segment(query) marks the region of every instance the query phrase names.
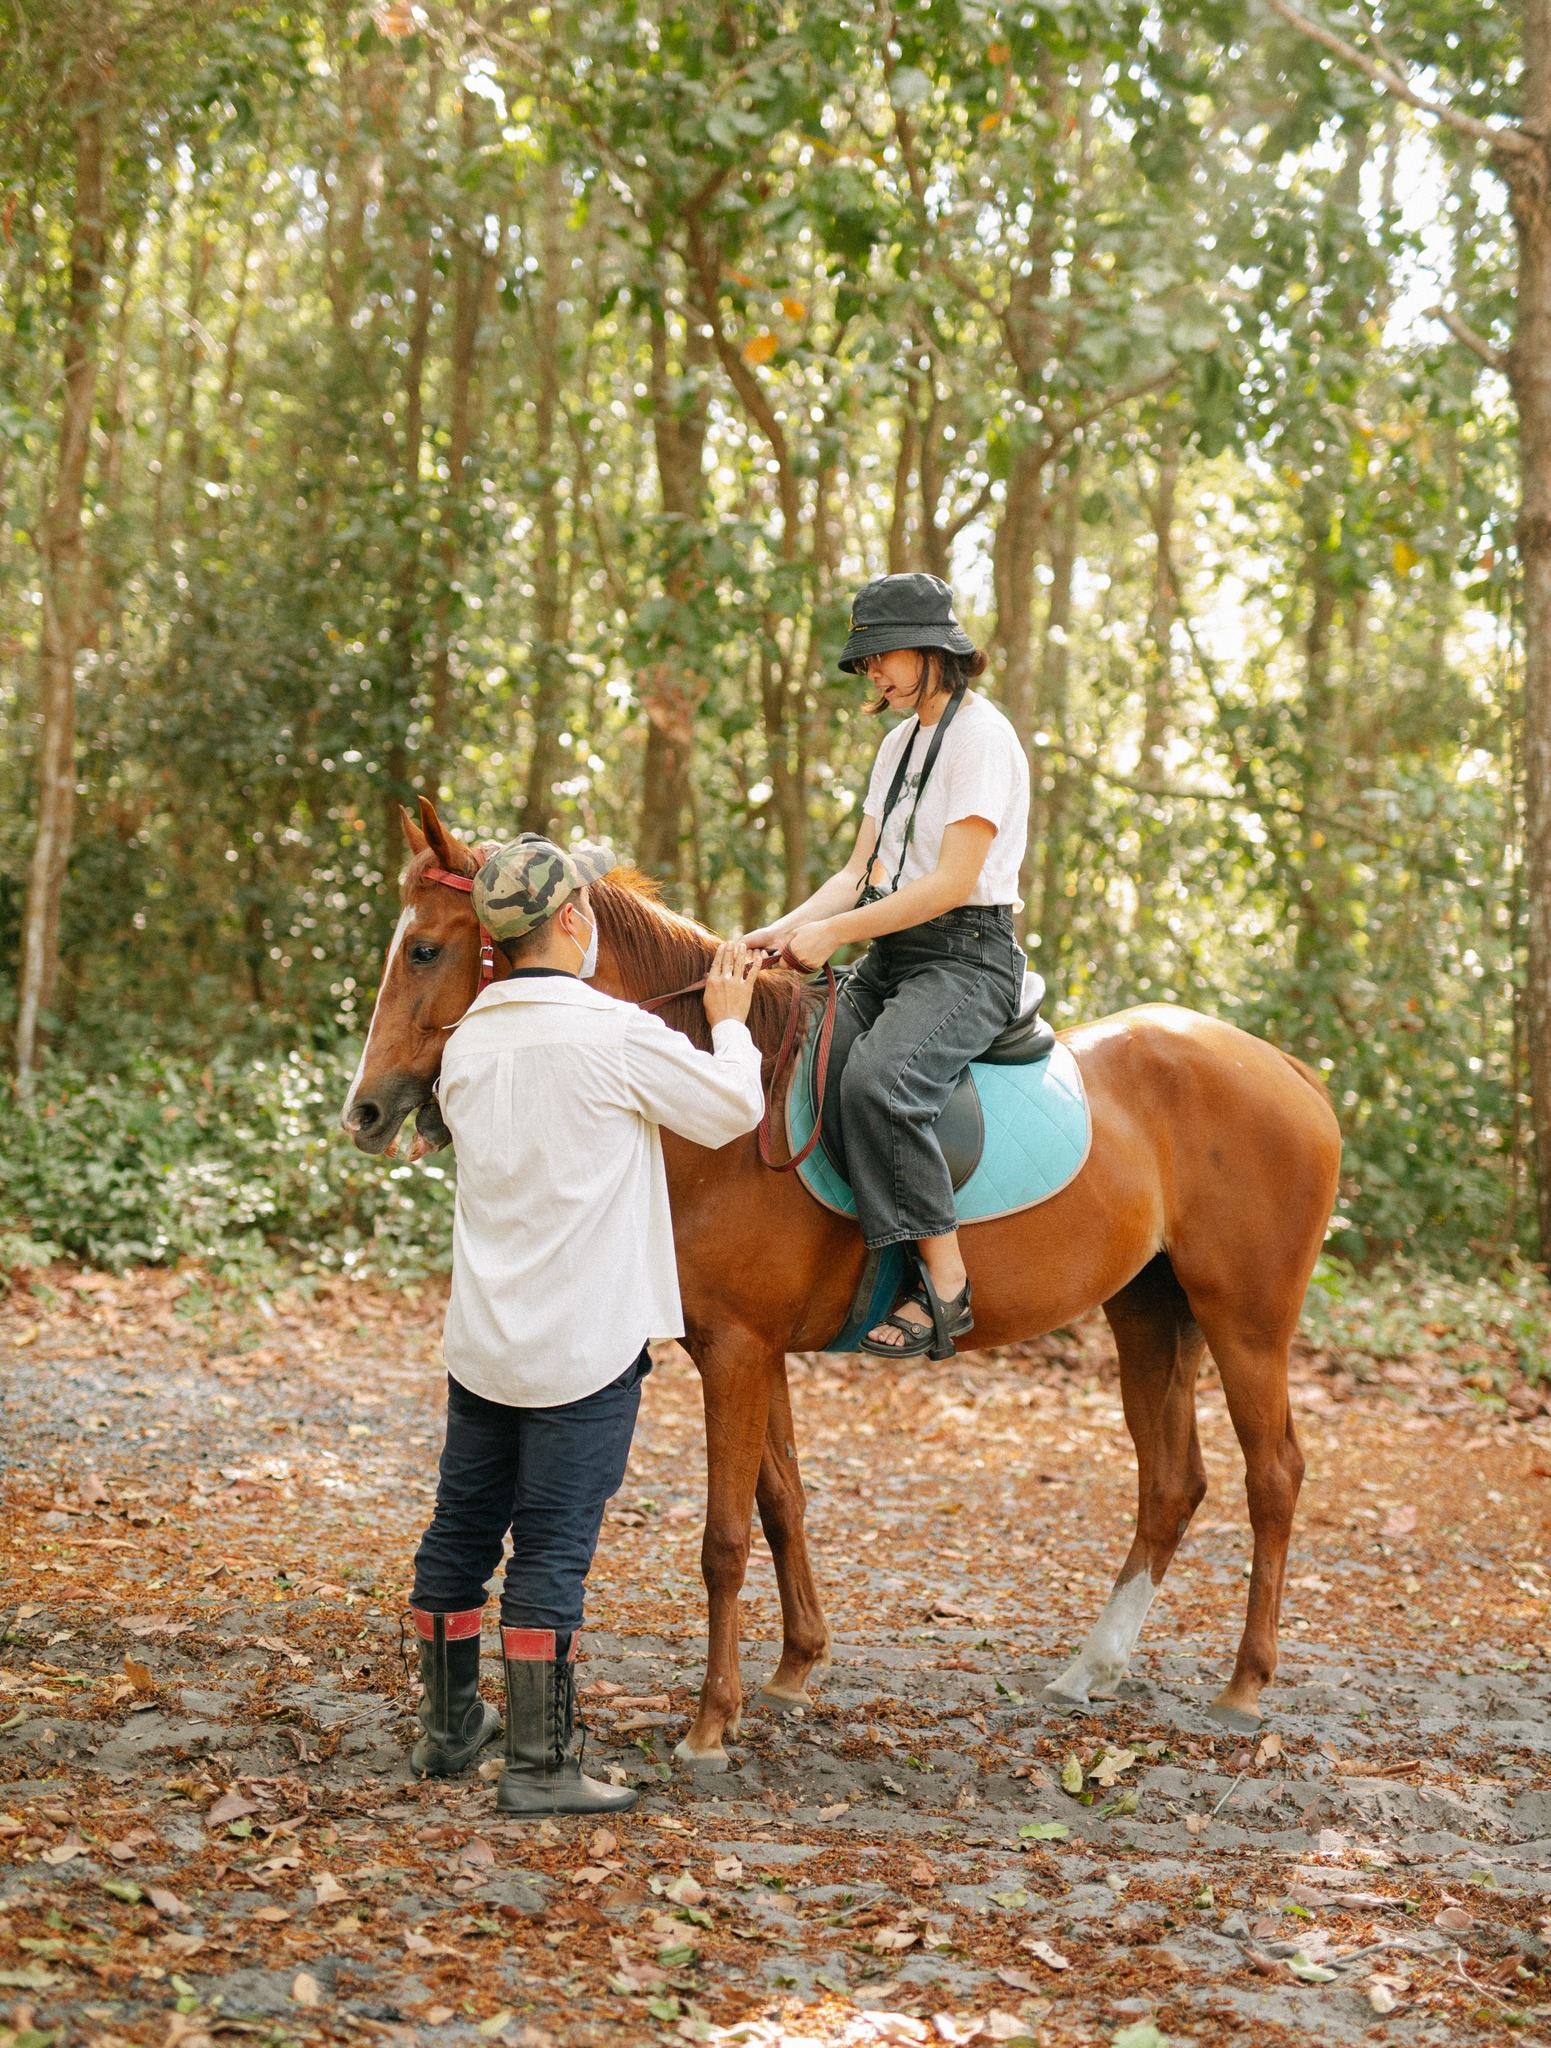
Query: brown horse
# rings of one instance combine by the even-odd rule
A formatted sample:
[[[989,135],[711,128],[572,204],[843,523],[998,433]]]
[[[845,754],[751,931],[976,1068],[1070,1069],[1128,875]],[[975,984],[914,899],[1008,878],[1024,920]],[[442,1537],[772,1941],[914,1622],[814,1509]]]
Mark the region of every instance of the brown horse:
[[[1288,1406],[1288,1349],[1336,1194],[1341,1136],[1323,1087],[1302,1064],[1236,1028],[1178,1008],[1147,1005],[1065,1034],[1083,1076],[1094,1126],[1088,1160],[1068,1186],[1036,1208],[967,1227],[963,1244],[975,1292],[976,1346],[1032,1339],[1102,1304],[1117,1341],[1125,1418],[1140,1460],[1137,1530],[1108,1603],[1072,1664],[1048,1688],[1053,1699],[1080,1702],[1114,1693],[1160,1581],[1206,1489],[1193,1395],[1204,1349],[1211,1348],[1244,1457],[1254,1548],[1245,1624],[1233,1673],[1211,1711],[1232,1728],[1258,1725],[1257,1699],[1274,1672],[1286,1555],[1304,1466]],[[758,1703],[781,1709],[804,1701],[807,1678],[825,1658],[829,1636],[809,1564],[785,1354],[819,1347],[842,1327],[864,1261],[857,1226],[820,1206],[796,1178],[762,1166],[752,1136],[713,1152],[663,1134],[689,1351],[702,1377],[710,1476],[701,1562],[709,1599],[709,1661],[695,1719],[679,1756],[716,1767],[742,1713],[737,1614],[756,1500],[778,1574],[784,1644]],[[470,899],[426,875],[431,866],[470,876],[478,860],[421,799],[422,828],[404,819],[414,853],[402,885],[403,910],[342,1124],[364,1151],[387,1151],[407,1116],[417,1115],[419,1150],[446,1139],[431,1093],[446,1036],[479,987],[479,935]],[[590,891],[600,933],[597,987],[636,1002],[683,987],[705,972],[715,940],[661,906],[640,877],[622,870]],[[750,1025],[770,1062],[792,986],[777,969],[761,977]],[[665,1018],[705,1045],[710,1041],[698,996],[668,1006]]]

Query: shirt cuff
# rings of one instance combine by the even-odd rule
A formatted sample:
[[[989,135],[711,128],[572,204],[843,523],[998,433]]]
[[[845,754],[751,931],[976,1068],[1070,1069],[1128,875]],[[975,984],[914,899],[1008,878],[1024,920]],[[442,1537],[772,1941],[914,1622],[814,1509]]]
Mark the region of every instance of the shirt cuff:
[[[747,1046],[754,1050],[751,1034],[743,1020],[725,1019],[712,1026],[712,1038],[714,1049],[720,1051],[730,1046],[737,1047]]]

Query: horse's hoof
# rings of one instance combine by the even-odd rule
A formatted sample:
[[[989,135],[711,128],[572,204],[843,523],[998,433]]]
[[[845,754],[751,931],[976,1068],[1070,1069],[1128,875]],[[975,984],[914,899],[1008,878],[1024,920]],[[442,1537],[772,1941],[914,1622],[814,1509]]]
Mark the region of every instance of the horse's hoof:
[[[1258,1713],[1246,1711],[1215,1700],[1205,1708],[1205,1715],[1220,1726],[1234,1733],[1247,1734],[1257,1733],[1264,1726],[1264,1717]]]
[[[1091,1707],[1088,1698],[1062,1692],[1056,1685],[1052,1684],[1043,1688],[1040,1696],[1043,1703],[1055,1711],[1066,1714],[1088,1711]]]
[[[681,1740],[676,1746],[673,1753],[675,1761],[695,1775],[715,1775],[725,1773],[730,1769],[730,1760],[722,1748],[704,1752],[697,1752],[689,1748],[686,1740]]]
[[[781,1694],[762,1687],[749,1703],[754,1709],[782,1717],[789,1716],[798,1711],[806,1711],[814,1702],[805,1691],[795,1694]]]

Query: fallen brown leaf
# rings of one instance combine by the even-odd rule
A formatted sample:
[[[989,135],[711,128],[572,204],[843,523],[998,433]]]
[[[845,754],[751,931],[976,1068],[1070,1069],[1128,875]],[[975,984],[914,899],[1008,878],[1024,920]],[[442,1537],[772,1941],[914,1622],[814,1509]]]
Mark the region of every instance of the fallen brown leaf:
[[[257,1811],[256,1804],[234,1791],[229,1791],[217,1799],[208,1809],[204,1817],[206,1825],[212,1827],[220,1826]]]

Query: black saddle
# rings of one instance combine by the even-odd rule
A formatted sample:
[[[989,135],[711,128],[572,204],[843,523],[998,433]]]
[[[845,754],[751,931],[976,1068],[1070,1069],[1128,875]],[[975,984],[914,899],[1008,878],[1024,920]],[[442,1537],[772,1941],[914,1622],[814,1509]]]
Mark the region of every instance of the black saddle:
[[[956,1193],[966,1184],[981,1161],[984,1145],[984,1119],[971,1065],[963,1071],[934,1129]],[[1039,1013],[1047,989],[1043,977],[1030,970],[1026,974],[1020,1011],[975,1063],[1015,1065],[1032,1064],[1049,1056],[1057,1041],[1053,1027]],[[836,1170],[847,1177],[845,1158],[837,1157],[827,1130],[821,1137],[822,1148]],[[835,1091],[833,1098],[838,1105],[841,1070],[831,1067],[825,1091]],[[837,981],[849,970],[838,970]]]

